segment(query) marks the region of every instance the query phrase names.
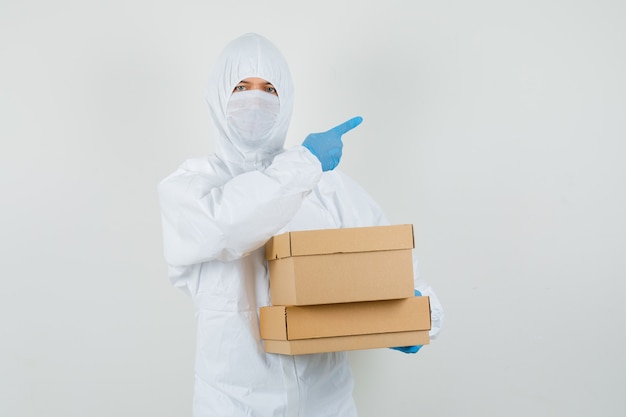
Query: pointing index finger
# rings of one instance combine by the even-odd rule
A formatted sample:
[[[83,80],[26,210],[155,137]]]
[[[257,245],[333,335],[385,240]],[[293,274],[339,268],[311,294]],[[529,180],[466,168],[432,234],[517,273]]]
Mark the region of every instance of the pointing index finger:
[[[346,133],[361,124],[362,120],[363,120],[361,116],[357,116],[331,129],[330,130],[330,131],[334,131],[342,135]]]

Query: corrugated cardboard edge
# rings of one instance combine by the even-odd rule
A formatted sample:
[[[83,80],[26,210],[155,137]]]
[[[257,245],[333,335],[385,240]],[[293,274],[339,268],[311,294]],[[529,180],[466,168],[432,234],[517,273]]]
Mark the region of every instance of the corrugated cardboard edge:
[[[323,229],[304,231],[293,231],[274,236],[265,245],[267,261],[293,256],[318,255],[336,253],[367,252],[381,250],[387,250],[410,249],[414,248],[414,232],[412,224],[399,224],[395,225],[328,229]]]
[[[264,340],[264,348],[267,353],[273,353],[289,355],[295,355],[334,352],[369,349],[397,347],[395,346],[406,346],[425,345],[430,343],[429,331],[419,331],[388,333],[361,335],[326,338],[297,340]]]

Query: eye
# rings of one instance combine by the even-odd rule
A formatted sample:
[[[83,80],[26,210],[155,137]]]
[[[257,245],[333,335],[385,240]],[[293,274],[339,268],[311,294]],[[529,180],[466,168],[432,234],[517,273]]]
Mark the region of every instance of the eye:
[[[265,91],[269,93],[274,95],[278,95],[277,92],[277,90],[272,86],[267,86]]]
[[[238,85],[233,89],[233,93],[235,92],[239,92],[247,90],[245,85]]]

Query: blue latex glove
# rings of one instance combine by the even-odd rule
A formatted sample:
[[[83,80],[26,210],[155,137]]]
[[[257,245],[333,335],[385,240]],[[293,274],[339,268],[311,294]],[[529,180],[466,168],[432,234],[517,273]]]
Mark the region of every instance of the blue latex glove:
[[[395,347],[391,347],[390,349],[401,351],[401,352],[409,354],[414,354],[418,352],[422,347],[424,345],[417,345],[415,346]]]
[[[362,118],[357,116],[325,132],[319,133],[315,133],[308,135],[302,144],[314,154],[321,162],[323,171],[328,171],[333,169],[339,164],[342,154],[343,143],[341,139],[342,135],[356,127],[362,122]]]
[[[400,351],[404,353],[410,354],[414,354],[418,352],[422,347],[424,345],[417,345],[415,346],[394,347],[390,348],[391,349]],[[420,296],[422,295],[420,291],[415,289],[414,291],[414,295],[416,296]]]

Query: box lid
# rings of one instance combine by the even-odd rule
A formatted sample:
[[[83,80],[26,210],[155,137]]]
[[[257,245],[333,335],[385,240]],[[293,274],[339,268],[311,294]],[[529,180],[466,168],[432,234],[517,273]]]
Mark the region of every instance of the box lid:
[[[292,340],[331,337],[364,334],[427,330],[431,328],[429,296],[419,296],[405,299],[350,303],[346,303],[306,306],[276,306],[260,307],[260,331],[262,339],[287,340]]]
[[[279,259],[294,256],[314,255],[340,253],[363,252],[386,250],[410,249],[414,248],[413,226],[409,224],[350,228],[312,230],[308,231],[291,231],[272,237],[265,246],[267,260]]]

